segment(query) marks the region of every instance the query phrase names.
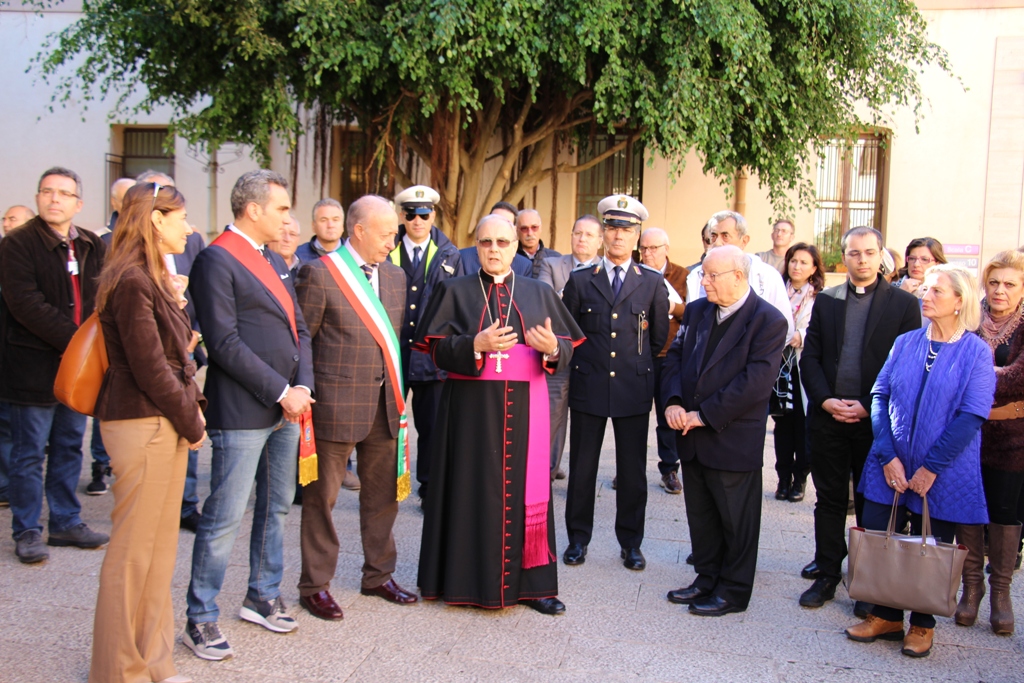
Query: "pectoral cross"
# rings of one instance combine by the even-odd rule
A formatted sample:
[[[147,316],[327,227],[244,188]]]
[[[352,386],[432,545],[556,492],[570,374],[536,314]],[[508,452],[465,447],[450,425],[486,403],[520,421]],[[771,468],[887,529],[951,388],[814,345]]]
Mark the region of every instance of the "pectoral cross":
[[[510,357],[508,354],[503,354],[500,350],[495,353],[489,354],[488,357],[492,359],[496,359],[495,370],[496,373],[502,373],[502,359],[506,359]]]

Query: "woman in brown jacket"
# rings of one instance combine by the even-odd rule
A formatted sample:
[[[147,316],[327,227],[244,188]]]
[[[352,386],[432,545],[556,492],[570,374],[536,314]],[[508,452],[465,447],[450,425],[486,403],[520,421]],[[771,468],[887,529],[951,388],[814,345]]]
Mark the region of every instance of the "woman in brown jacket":
[[[141,682],[186,683],[192,679],[177,674],[172,658],[174,640],[171,583],[176,557],[181,502],[189,448],[198,449],[205,438],[205,423],[201,410],[206,402],[193,378],[197,367],[190,357],[196,342],[185,312],[182,282],[167,271],[166,256],[183,252],[191,229],[187,223],[184,199],[177,189],[144,182],[127,191],[110,252],[100,278],[97,303],[110,363],[97,402],[96,415],[115,476],[111,540],[102,566],[95,618],[90,683]]]
[[[992,349],[997,381],[993,409],[982,426],[981,467],[989,518],[989,558],[992,570],[990,581],[990,621],[993,632],[1007,636],[1014,632],[1014,616],[1010,596],[1010,586],[1014,569],[1020,562],[1021,522],[1024,518],[1024,254],[1010,250],[996,254],[984,269],[982,280],[986,296],[982,303],[982,321],[977,333]],[[957,526],[957,539],[970,550],[963,569],[963,593],[955,615],[958,625],[970,626],[974,624],[985,592],[983,567],[984,530],[982,526]]]

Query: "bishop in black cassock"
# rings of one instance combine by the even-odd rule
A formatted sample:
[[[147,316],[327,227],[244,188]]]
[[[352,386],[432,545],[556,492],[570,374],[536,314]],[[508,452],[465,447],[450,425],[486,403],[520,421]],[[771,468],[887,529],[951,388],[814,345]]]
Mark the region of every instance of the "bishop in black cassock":
[[[476,229],[482,266],[477,273],[440,282],[423,314],[415,348],[431,354],[436,366],[448,372],[438,411],[431,474],[431,495],[426,498],[418,582],[424,599],[443,599],[448,603],[501,609],[522,602],[546,614],[557,614],[565,609],[557,598],[557,569],[548,459],[550,442],[543,444],[540,465],[543,469],[543,504],[538,503],[535,469],[528,485],[528,459],[531,422],[531,382],[513,380],[517,363],[536,363],[548,374],[565,368],[584,336],[552,289],[543,283],[514,275],[508,267],[516,248],[514,228],[501,217],[487,216]],[[527,331],[545,327],[548,320],[558,348],[553,355],[527,347]],[[494,353],[475,351],[474,340],[480,336],[495,342]],[[548,416],[546,384],[541,376],[543,402],[533,417]]]

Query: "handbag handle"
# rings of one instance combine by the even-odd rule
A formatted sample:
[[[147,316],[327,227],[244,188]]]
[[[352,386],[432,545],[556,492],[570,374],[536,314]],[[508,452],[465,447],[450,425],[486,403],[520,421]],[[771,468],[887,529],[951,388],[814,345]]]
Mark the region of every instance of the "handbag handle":
[[[927,549],[927,538],[932,534],[929,508],[926,494],[922,499],[922,503],[921,556],[926,555]],[[888,547],[888,541],[895,533],[896,522],[900,493],[895,491],[889,522],[886,534],[886,542],[884,547]]]

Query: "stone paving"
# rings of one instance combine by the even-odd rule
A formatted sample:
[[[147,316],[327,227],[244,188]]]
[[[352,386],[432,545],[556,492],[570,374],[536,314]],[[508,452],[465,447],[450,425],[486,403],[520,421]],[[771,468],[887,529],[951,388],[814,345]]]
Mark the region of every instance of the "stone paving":
[[[799,577],[799,569],[813,557],[813,487],[802,504],[774,501],[775,476],[770,431],[765,450],[763,521],[755,592],[748,611],[715,619],[695,617],[665,599],[666,591],[689,584],[695,574],[683,561],[691,549],[682,496],[669,496],[660,489],[652,429],[649,440],[646,572],[631,572],[622,567],[613,531],[614,493],[610,488],[614,465],[610,429],[599,475],[595,534],[585,566],[559,566],[560,593],[568,612],[560,617],[546,617],[523,607],[491,612],[426,602],[405,608],[359,594],[360,553],[356,494],[342,490],[334,515],[342,546],[338,572],[331,591],[346,612],[344,621],[329,623],[314,618],[297,606],[300,509],[294,507],[288,521],[283,595],[301,625],[293,634],[277,635],[237,618],[246,582],[250,513],[244,523],[220,597],[221,627],[236,652],[231,660],[213,663],[200,660],[178,642],[174,655],[180,671],[203,683],[368,681],[688,681],[829,682],[1024,681],[1023,637],[997,637],[989,631],[987,598],[977,625],[969,630],[940,617],[933,653],[922,661],[901,656],[898,643],[859,644],[846,640],[841,629],[855,622],[850,599],[841,587],[835,600],[818,610],[801,609],[796,598],[810,584]],[[51,560],[39,566],[22,566],[15,558],[13,540],[4,532],[0,546],[0,682],[85,681],[88,673],[94,605],[103,552],[51,547]],[[415,497],[402,504],[395,531],[399,554],[397,582],[414,589],[422,516]],[[193,535],[181,533],[173,590],[178,608],[176,626],[180,641]],[[83,518],[94,528],[109,532],[112,496],[83,496]],[[553,490],[559,553],[564,547],[565,482],[556,482]],[[200,492],[208,490],[209,448],[200,459]],[[1024,580],[1013,586],[1014,599],[1024,618]],[[10,529],[10,510],[0,510],[0,527]],[[87,482],[87,454],[81,487]]]

